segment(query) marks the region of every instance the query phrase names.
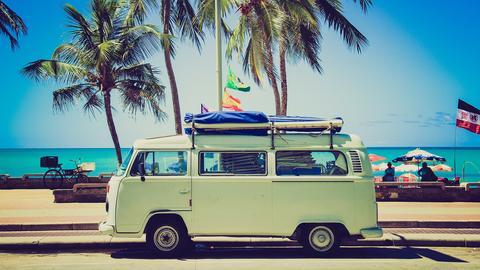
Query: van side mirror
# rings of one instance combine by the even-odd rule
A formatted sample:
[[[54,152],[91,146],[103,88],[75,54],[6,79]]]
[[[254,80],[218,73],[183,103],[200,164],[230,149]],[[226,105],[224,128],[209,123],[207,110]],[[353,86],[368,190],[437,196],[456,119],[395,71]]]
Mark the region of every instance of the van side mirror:
[[[138,163],[138,167],[137,169],[139,174],[141,178],[142,183],[144,180],[145,182],[145,176],[146,172],[145,171],[145,167],[143,162],[139,162],[141,163]]]

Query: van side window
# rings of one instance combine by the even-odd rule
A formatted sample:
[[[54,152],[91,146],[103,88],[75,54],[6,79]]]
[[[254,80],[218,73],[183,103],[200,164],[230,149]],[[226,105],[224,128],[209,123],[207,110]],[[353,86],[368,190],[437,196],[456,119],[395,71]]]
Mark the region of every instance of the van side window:
[[[266,175],[266,152],[201,152],[199,161],[200,163],[200,174],[245,175]]]
[[[137,156],[130,172],[131,176],[139,175],[138,170],[138,164],[142,162],[144,163],[145,171],[145,176],[163,176],[182,175],[186,175],[187,171],[187,153],[184,151],[147,151],[143,152],[139,152]]]
[[[342,152],[335,151],[276,151],[276,175],[293,175],[297,176],[306,175],[346,175],[348,171],[346,160]]]

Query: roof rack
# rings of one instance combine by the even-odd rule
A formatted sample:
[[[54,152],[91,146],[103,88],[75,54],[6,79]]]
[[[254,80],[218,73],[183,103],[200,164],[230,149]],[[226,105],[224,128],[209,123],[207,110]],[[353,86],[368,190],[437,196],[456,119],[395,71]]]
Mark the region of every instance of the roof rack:
[[[330,136],[330,149],[333,149],[333,134],[340,132],[344,122],[340,117],[329,119],[310,117],[284,116],[272,116],[268,117],[262,113],[258,112],[212,112],[208,113],[195,115],[190,114],[186,114],[184,127],[187,134],[192,136],[192,149],[195,149],[195,134],[220,134],[243,135],[271,136],[271,149],[275,149],[275,135],[282,131],[287,132],[291,131],[296,132],[321,132],[322,134],[327,132]]]

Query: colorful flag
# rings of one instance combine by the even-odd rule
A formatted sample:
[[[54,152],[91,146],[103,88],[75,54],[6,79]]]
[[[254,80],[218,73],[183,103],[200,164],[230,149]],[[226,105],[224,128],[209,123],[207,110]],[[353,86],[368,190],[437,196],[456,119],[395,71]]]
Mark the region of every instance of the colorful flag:
[[[458,102],[458,106],[456,122],[456,126],[459,127],[466,129],[477,134],[480,134],[480,110],[469,104],[459,99]]]
[[[201,113],[203,114],[204,113],[208,113],[209,111],[209,110],[202,102],[201,107]]]
[[[243,111],[240,106],[241,106],[241,102],[238,98],[234,97],[225,89],[224,88],[223,103],[223,108],[232,110],[237,111]]]
[[[248,92],[250,91],[250,87],[245,84],[232,72],[230,68],[229,68],[227,76],[227,80],[226,87],[227,89],[236,90],[244,92]]]

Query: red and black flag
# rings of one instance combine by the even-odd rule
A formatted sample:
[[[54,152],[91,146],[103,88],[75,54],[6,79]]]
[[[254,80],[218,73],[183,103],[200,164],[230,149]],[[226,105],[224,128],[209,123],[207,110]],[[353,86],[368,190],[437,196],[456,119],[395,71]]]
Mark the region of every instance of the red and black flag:
[[[480,134],[480,110],[469,104],[459,99],[458,102],[458,108],[456,122],[456,126],[459,127],[466,129],[477,134]]]

